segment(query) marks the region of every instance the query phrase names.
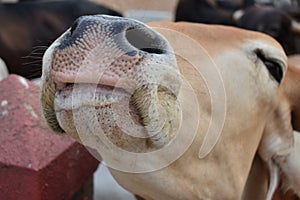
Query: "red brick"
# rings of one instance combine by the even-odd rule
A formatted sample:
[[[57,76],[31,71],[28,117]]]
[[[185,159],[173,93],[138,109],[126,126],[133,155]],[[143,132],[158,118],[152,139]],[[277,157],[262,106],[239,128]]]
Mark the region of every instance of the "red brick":
[[[84,147],[65,135],[58,135],[50,131],[42,117],[39,94],[39,87],[24,78],[14,75],[10,75],[9,77],[0,82],[0,199],[10,200],[28,200],[47,199],[52,200],[65,199],[69,199],[91,178],[99,163],[97,160],[92,157]]]

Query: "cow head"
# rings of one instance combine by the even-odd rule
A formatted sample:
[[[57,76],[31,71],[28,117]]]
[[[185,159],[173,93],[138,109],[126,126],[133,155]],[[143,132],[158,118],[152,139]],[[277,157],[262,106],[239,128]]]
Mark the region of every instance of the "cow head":
[[[224,199],[238,199],[242,196],[251,166],[264,132],[278,106],[279,88],[286,70],[286,57],[282,48],[275,40],[263,34],[228,27],[183,23],[155,23],[148,26],[134,20],[99,15],[82,17],[68,30],[50,46],[43,58],[43,71],[41,97],[44,115],[50,127],[57,132],[65,132],[81,142],[99,150],[117,181],[127,189],[147,199],[193,199],[197,198]]]

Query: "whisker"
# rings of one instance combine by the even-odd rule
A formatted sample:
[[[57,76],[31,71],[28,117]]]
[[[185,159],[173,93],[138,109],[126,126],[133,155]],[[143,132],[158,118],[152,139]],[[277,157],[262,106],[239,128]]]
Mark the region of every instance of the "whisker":
[[[45,52],[46,50],[47,49],[43,49],[37,48],[38,49],[33,49],[32,52]]]
[[[38,48],[42,49],[46,49],[50,46],[34,46],[33,49],[37,49]]]
[[[30,52],[32,53],[41,53],[46,51],[46,49],[34,49],[34,50]]]
[[[45,53],[43,52],[39,53],[35,52],[33,52],[29,55],[33,54],[31,55],[43,55]]]
[[[42,60],[42,57],[41,56],[37,56],[27,55],[29,56],[25,56],[21,57],[22,59],[31,58],[35,59]]]
[[[39,51],[44,51],[49,47],[47,46],[36,46],[32,47],[32,49],[33,51],[31,52]]]
[[[30,50],[32,50],[29,54],[21,57],[21,58],[25,61],[20,65],[30,72],[30,77],[40,77],[42,73],[42,62],[43,56],[45,52],[49,46],[35,46]],[[29,62],[26,62],[27,61]]]
[[[21,64],[24,66],[29,65],[38,64],[42,62],[41,60],[37,60],[35,61],[24,63]]]

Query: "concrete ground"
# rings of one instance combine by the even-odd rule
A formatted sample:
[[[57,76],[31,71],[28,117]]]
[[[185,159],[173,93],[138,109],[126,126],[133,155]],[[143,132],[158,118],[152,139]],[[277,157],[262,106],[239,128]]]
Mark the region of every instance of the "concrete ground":
[[[98,168],[94,175],[94,200],[135,200],[134,196],[132,194],[125,190],[120,186],[118,184],[111,175],[107,167],[101,164]]]

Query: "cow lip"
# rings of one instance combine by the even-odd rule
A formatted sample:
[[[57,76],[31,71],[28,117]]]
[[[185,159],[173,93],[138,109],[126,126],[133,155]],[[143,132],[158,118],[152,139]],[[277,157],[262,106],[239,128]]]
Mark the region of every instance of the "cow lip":
[[[91,88],[89,89],[93,89],[96,91],[94,92],[112,93],[117,94],[122,93],[130,95],[126,90],[120,87],[113,86],[109,84],[95,83],[83,83],[77,82],[79,83],[67,83],[59,84],[56,89],[58,93],[67,93],[71,92],[77,88],[83,86],[87,86]]]
[[[65,84],[60,84],[59,88],[57,88],[55,96],[55,109],[57,113],[61,110],[71,110],[79,108],[81,106],[90,106],[94,107],[99,108],[110,106],[114,103],[117,103],[121,101],[129,101],[132,95],[125,90],[125,89],[103,84],[83,83],[63,83]]]
[[[120,112],[119,109],[123,110],[124,107],[127,107],[128,114],[135,123],[143,127],[143,121],[139,112],[133,100],[134,98],[134,94],[130,94],[124,89],[108,85],[98,84],[76,83],[66,83],[64,87],[56,91],[54,103],[54,111],[57,113],[62,111],[75,110],[79,109],[82,107],[94,107],[97,111],[108,108],[113,110],[113,112]],[[90,92],[93,92],[92,96]],[[86,89],[90,91],[86,91]]]

